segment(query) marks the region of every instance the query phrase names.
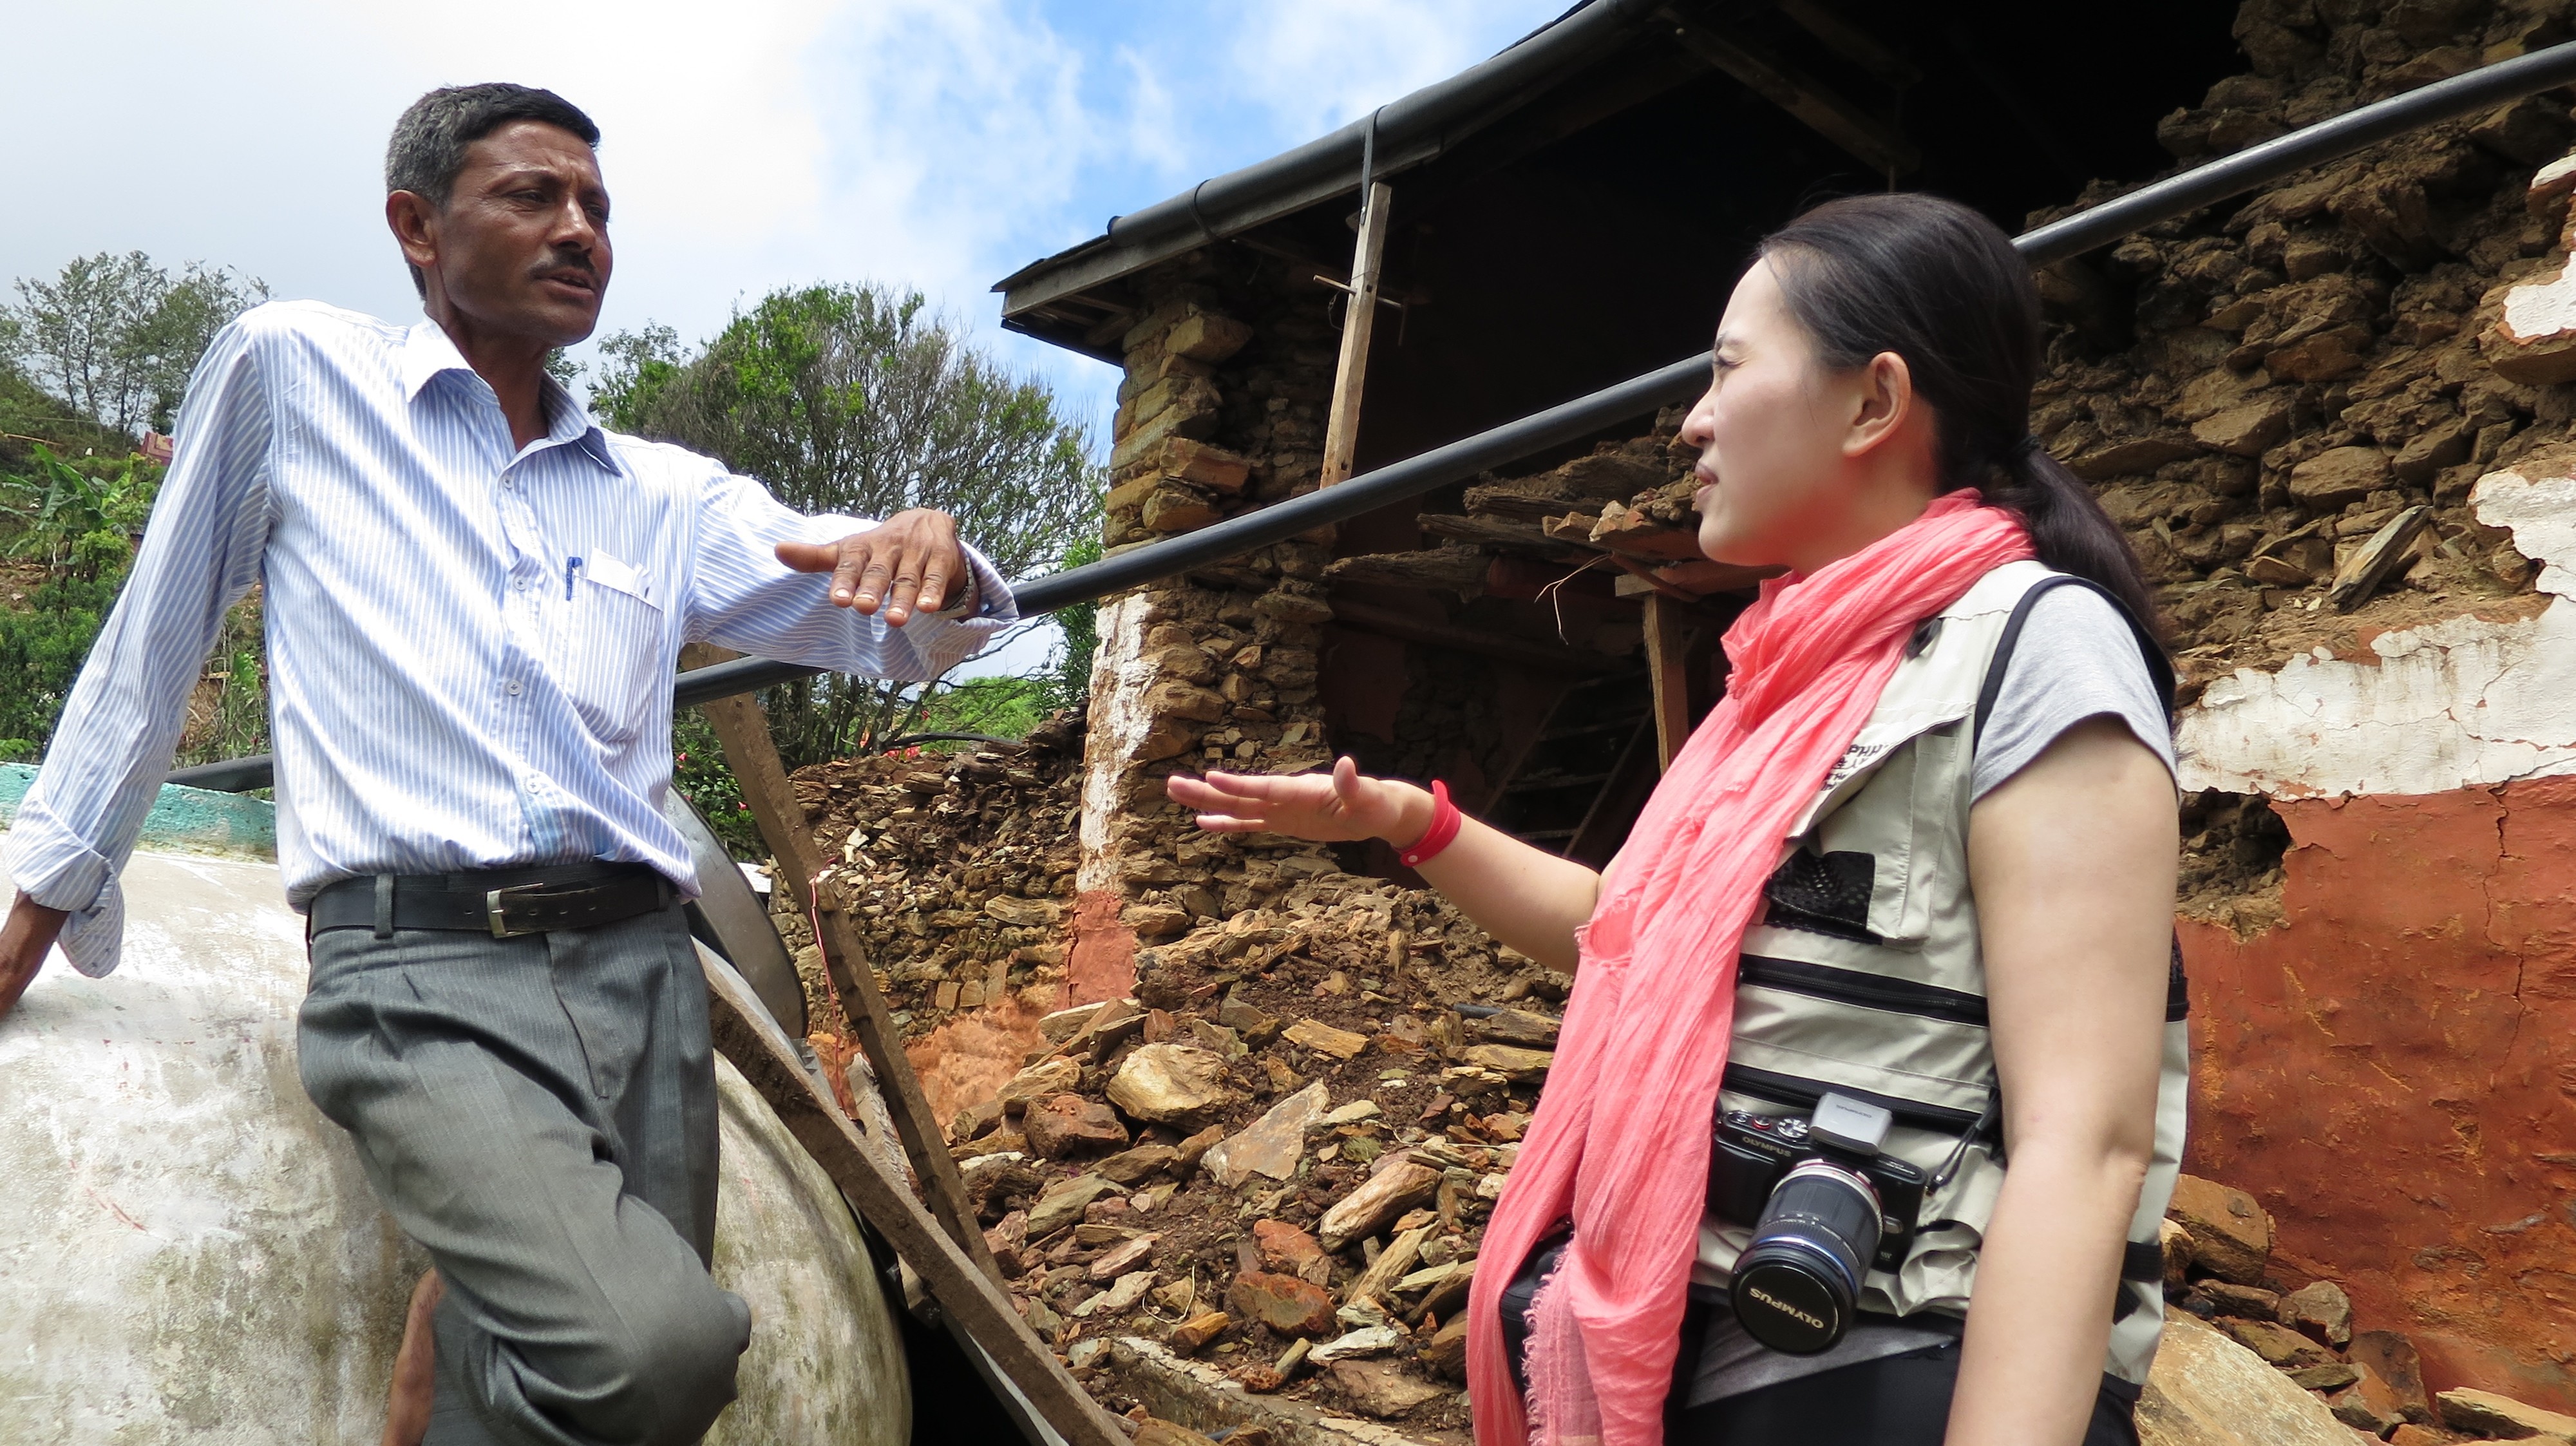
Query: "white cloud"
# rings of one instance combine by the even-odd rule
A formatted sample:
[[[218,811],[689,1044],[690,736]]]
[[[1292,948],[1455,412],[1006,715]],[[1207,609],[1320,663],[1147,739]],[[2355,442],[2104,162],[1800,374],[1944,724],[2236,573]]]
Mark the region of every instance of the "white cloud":
[[[1414,90],[1454,74],[1488,57],[1563,8],[1552,4],[1500,6],[1480,0],[1277,0],[1241,10],[1230,50],[1233,69],[1245,94],[1267,107],[1298,140],[1324,134]]]

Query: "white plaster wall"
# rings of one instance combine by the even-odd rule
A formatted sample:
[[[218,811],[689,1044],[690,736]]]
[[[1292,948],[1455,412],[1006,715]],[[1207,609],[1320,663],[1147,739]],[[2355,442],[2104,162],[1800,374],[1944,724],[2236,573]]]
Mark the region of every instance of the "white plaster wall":
[[[1081,857],[1076,887],[1086,893],[1118,888],[1118,861],[1111,853],[1111,823],[1125,805],[1126,775],[1153,725],[1144,698],[1158,677],[1154,663],[1143,655],[1148,599],[1135,591],[1102,608],[1097,622],[1099,642],[1093,671],[1079,830]]]
[[[427,1261],[373,1202],[347,1136],[310,1106],[296,1074],[293,1024],[307,979],[300,919],[288,910],[273,862],[138,851],[125,874],[129,928],[124,965],[108,979],[82,978],[55,960],[0,1029],[0,1441],[14,1446],[155,1446],[374,1441],[407,1295]],[[756,1327],[741,1373],[742,1397],[709,1440],[767,1446],[896,1446],[909,1436],[909,1400],[899,1336],[844,1202],[753,1089],[720,1066],[721,1169],[716,1277],[752,1302]]]
[[[2482,477],[2471,497],[2481,522],[2511,529],[2518,550],[2543,565],[2537,586],[2552,598],[2537,616],[2498,624],[2464,616],[2421,628],[2384,633],[2370,643],[2376,662],[2345,662],[2326,655],[2296,659],[2271,674],[2248,669],[2212,683],[2181,719],[2181,786],[2288,796],[2432,793],[2576,771],[2576,571],[2576,468],[2557,456]]]

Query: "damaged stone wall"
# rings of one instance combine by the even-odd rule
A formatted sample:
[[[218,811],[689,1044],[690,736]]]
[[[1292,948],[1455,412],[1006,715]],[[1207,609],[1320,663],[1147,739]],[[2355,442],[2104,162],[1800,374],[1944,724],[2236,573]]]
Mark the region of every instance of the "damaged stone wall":
[[[1275,840],[1198,837],[1162,795],[1162,779],[1178,766],[1293,771],[1325,759],[1317,691],[1329,535],[1277,543],[1196,576],[1146,587],[1102,607],[1080,810],[1081,865],[1072,938],[1068,1002],[1120,998],[1133,987],[1135,945],[1250,907],[1334,865],[1322,849]],[[1115,419],[1105,539],[1112,553],[1310,491],[1317,479],[1335,349],[1321,314],[1200,254],[1166,265],[1148,281],[1148,311],[1122,338],[1127,373]]]
[[[2267,1289],[2339,1281],[2368,1325],[2413,1337],[2428,1391],[2475,1385],[2576,1409],[2576,996],[2567,872],[2576,843],[2576,631],[2558,564],[2576,559],[2576,282],[2566,281],[2567,97],[2556,94],[2415,134],[2147,233],[2041,278],[2054,325],[2033,428],[2100,496],[2147,566],[2180,653],[2186,805],[2183,940],[2196,985],[2195,1171],[2249,1191],[2278,1225]],[[1395,647],[1355,640],[1328,657],[1329,596],[1445,567],[1460,599],[1537,596],[1575,532],[1687,594],[1737,586],[1656,551],[1689,526],[1667,419],[1586,459],[1479,483],[1448,532],[1341,559],[1318,533],[1105,604],[1088,724],[979,761],[866,760],[800,776],[828,853],[849,849],[880,971],[932,1096],[976,1160],[995,1224],[1142,1148],[1173,1151],[1073,1209],[1088,1237],[1024,1235],[1023,1295],[1068,1348],[1131,1307],[1161,1335],[1229,1300],[1227,1280],[1270,1262],[1231,1255],[1253,1218],[1306,1230],[1365,1181],[1315,1152],[1361,1136],[1366,1162],[1474,1149],[1490,1174],[1527,1088],[1462,1105],[1439,1071],[1465,1067],[1442,1005],[1538,999],[1563,983],[1493,947],[1431,897],[1354,875],[1360,857],[1274,839],[1201,836],[1161,795],[1175,767],[1294,771],[1351,748],[1381,770],[1471,777],[1552,694],[1506,695],[1481,660],[1406,645],[1404,685],[1370,713],[1325,716],[1327,669],[1387,669]],[[1148,308],[1127,333],[1106,541],[1127,548],[1312,488],[1334,351],[1316,296],[1202,252],[1146,277]],[[2252,63],[2158,131],[2186,167],[2395,92],[2568,37],[2570,0],[2250,0],[2236,27]],[[1182,1157],[1209,1126],[1237,1134],[1319,1079],[1342,1123],[1314,1135],[1289,1181],[1214,1188]],[[1108,1090],[1145,1032],[1219,1057],[1224,1103],[1170,1125],[1132,1114]],[[1005,1082],[1055,1057],[1076,1067],[1043,1094],[1120,1151],[1036,1149],[1027,1106],[990,1110]],[[1572,584],[1568,642],[1616,655],[1632,609],[1601,568]],[[1070,1313],[1128,1274],[1093,1269],[1148,1234],[1177,1250],[1147,1297]],[[1234,1367],[1273,1367],[1292,1337],[1235,1315],[1193,1350]],[[1443,1313],[1379,1290],[1405,1341],[1390,1399],[1409,1397]],[[1137,1034],[1066,1048],[1062,1010],[1133,1000]],[[1398,1230],[1353,1241],[1321,1272],[1337,1308]],[[1345,1062],[1261,1033],[1312,1018],[1368,1045]],[[1474,1211],[1429,1223],[1443,1262],[1473,1258]],[[1417,968],[1369,972],[1390,931]],[[1408,1423],[1449,1424],[1448,1405],[1420,1395]]]

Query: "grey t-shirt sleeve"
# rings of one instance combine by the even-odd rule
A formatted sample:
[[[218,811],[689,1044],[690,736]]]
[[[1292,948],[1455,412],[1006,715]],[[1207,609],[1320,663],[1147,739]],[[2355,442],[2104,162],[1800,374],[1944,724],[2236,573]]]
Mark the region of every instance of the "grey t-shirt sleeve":
[[[2020,771],[2070,728],[2095,716],[2114,715],[2173,772],[2176,764],[2172,735],[2136,636],[2116,606],[2088,587],[2059,584],[2036,600],[2009,659],[1995,706],[1979,738],[1973,766],[1973,797],[1979,799]]]

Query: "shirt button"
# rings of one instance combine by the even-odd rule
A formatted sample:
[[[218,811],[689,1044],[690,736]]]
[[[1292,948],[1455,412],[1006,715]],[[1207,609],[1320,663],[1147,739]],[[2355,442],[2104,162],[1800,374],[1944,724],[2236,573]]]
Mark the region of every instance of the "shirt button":
[[[515,490],[516,484],[514,479],[504,478],[503,485],[506,490]]]
[[[505,691],[512,696],[518,696],[522,691],[522,684],[517,680],[513,679],[505,682]]]

